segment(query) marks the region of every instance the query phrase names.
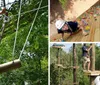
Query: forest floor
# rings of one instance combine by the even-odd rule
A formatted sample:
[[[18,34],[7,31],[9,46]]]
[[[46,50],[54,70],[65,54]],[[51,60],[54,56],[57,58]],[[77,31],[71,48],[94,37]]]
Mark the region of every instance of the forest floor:
[[[53,41],[60,41],[61,35],[57,33],[57,31],[55,27],[55,21],[59,18],[61,18],[68,21],[70,20],[74,20],[72,19],[77,18],[77,20],[80,24],[80,22],[82,19],[86,20],[84,21],[88,23],[88,27],[91,29],[88,30],[89,34],[90,35],[84,36],[83,36],[81,31],[71,36],[70,35],[66,33],[64,39],[66,41],[71,42],[75,41],[73,42],[84,41],[100,41],[100,36],[99,38],[100,34],[100,12],[99,14],[100,8],[100,1],[98,0],[77,0],[71,1],[69,6],[67,6],[68,8],[64,10],[61,6],[61,4],[56,1],[57,0],[53,1],[51,0],[51,6],[50,13],[51,11],[50,18],[50,40]]]

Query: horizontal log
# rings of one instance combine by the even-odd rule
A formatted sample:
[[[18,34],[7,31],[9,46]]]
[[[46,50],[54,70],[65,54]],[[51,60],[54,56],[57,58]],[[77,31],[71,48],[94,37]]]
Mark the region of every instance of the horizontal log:
[[[0,73],[6,72],[10,70],[16,69],[20,67],[21,67],[21,63],[20,59],[15,59],[17,60],[12,61],[2,64],[0,64]]]
[[[87,75],[92,76],[99,76],[100,75],[100,71],[88,71],[84,70],[83,72]]]
[[[62,68],[65,69],[67,67],[65,67],[61,64],[56,64],[57,66]]]

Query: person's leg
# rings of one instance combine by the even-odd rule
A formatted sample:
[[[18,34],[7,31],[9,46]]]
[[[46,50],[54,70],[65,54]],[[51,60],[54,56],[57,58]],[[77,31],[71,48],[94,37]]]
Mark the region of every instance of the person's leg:
[[[88,54],[87,56],[88,68],[87,70],[89,71],[90,69],[90,56]]]
[[[86,57],[84,57],[83,68],[85,71],[86,69],[86,63],[87,65]]]
[[[90,68],[90,62],[88,62],[88,69],[87,69],[89,72]]]
[[[86,66],[87,62],[85,61],[84,60],[83,69],[86,70]]]

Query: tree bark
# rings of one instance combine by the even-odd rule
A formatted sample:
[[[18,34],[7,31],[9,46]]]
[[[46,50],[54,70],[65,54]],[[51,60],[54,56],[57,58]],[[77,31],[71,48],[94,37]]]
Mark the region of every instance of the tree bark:
[[[75,66],[76,67],[76,54],[75,43],[73,45],[73,67]],[[73,85],[76,85],[77,79],[77,75],[76,68],[74,68],[73,69]]]
[[[91,71],[95,71],[95,44],[93,44],[92,50],[91,63]],[[94,76],[90,76],[90,85],[94,85],[94,81],[95,77]]]

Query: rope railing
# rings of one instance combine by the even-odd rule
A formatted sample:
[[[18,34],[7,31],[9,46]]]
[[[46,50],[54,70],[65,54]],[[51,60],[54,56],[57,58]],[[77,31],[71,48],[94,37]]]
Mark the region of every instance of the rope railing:
[[[22,0],[20,0],[20,6],[18,16],[17,27],[15,37],[13,50],[12,56],[14,57],[15,53],[16,42],[18,33],[19,26],[19,22],[21,14],[21,8]]]
[[[42,0],[41,0],[39,5],[38,8],[37,12],[36,13],[33,21],[30,29],[25,41],[24,45],[20,54],[19,59],[20,59],[24,50],[29,37],[33,27],[35,22],[40,8],[42,3]]]

